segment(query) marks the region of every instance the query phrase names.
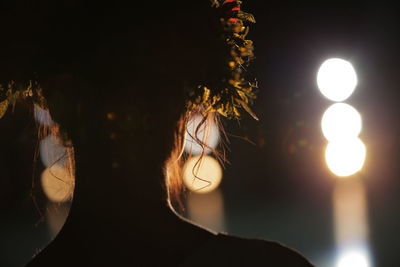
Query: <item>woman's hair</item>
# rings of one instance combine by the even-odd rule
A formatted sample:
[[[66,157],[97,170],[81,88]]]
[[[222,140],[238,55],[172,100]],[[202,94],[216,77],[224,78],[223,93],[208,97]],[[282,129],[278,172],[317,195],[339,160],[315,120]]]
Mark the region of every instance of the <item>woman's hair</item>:
[[[207,177],[197,177],[195,170],[202,160],[207,150],[211,151],[222,164],[226,161],[224,146],[222,144],[219,149],[208,146],[208,135],[203,133],[210,132],[211,125],[216,125],[219,131],[224,135],[225,133],[217,113],[202,113],[201,110],[186,111],[178,121],[174,136],[174,146],[168,158],[165,163],[164,170],[168,195],[168,201],[176,203],[180,207],[182,207],[182,194],[184,193],[183,176],[182,170],[186,159],[192,156],[190,151],[184,152],[186,139],[188,138],[201,148],[200,156],[197,162],[193,168],[194,179],[199,179],[207,181]],[[188,131],[187,127],[191,119],[198,116],[202,118],[200,122],[195,127],[193,133]]]
[[[218,150],[207,145],[206,135],[202,133],[208,132],[208,128],[212,125],[218,125],[219,129],[223,131],[222,127],[219,121],[219,115],[215,113],[203,113],[199,110],[193,111],[186,110],[181,115],[174,130],[173,143],[172,149],[169,156],[165,161],[164,166],[164,171],[166,190],[168,198],[167,201],[172,206],[183,208],[182,198],[184,191],[182,172],[185,161],[187,158],[192,156],[190,151],[184,152],[185,144],[185,138],[190,137],[202,150],[198,163],[202,160],[206,150],[209,150],[222,162],[226,160],[225,155]],[[34,105],[34,116],[35,116],[39,142],[50,136],[54,138],[58,144],[65,148],[65,153],[58,158],[53,160],[52,165],[47,167],[51,170],[52,166],[57,164],[62,161],[66,170],[68,179],[63,178],[51,173],[53,179],[57,179],[62,181],[70,192],[66,194],[69,199],[64,199],[65,202],[72,199],[75,182],[75,162],[73,141],[69,138],[67,133],[60,130],[60,125],[52,120],[48,108],[44,109]],[[201,115],[201,120],[192,133],[188,132],[187,126],[191,119]],[[38,160],[39,145],[37,146],[35,160]],[[206,179],[205,176],[200,179]],[[108,115],[113,117],[113,114]],[[35,203],[36,200],[33,194]]]
[[[68,138],[68,134],[60,130],[60,125],[53,121],[47,108],[44,109],[35,105],[33,107],[33,113],[35,118],[37,131],[37,143],[35,151],[34,162],[38,163],[39,155],[41,152],[49,155],[41,155],[41,157],[47,157],[53,154],[54,156],[54,151],[46,151],[49,149],[54,149],[54,146],[47,147],[46,149],[39,149],[43,141],[49,138],[56,143],[56,146],[60,146],[64,152],[61,154],[57,154],[57,158],[49,157],[48,162],[49,166],[46,166],[50,175],[50,179],[56,179],[63,184],[64,193],[61,200],[64,202],[72,200],[75,184],[75,163],[74,148],[72,140]],[[64,170],[66,175],[60,176],[52,170],[54,166],[59,166]],[[35,174],[34,172],[32,184],[33,184],[32,191],[35,189]],[[36,201],[35,194],[32,194],[33,200],[37,207],[39,206]],[[36,170],[35,166],[34,170]]]

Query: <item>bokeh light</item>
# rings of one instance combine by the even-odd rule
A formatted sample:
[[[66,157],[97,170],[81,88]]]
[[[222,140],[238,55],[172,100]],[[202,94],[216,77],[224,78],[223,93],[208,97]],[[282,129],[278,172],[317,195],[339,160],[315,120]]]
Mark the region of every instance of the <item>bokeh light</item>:
[[[41,182],[43,191],[50,201],[55,202],[64,202],[70,200],[72,196],[73,192],[73,187],[74,183],[73,178],[70,173],[67,169],[56,164],[44,170],[41,176]]]
[[[52,126],[54,123],[48,110],[43,109],[39,107],[39,106],[35,104],[34,107],[34,116],[36,121],[40,124],[44,126]]]
[[[343,179],[337,180],[333,196],[333,204],[335,232],[335,239],[339,253],[338,252],[337,267],[369,267],[371,263],[368,243],[369,235],[366,188],[361,177],[355,177],[352,179]]]
[[[349,176],[354,174],[361,170],[364,164],[366,156],[366,148],[363,142],[358,138],[351,138],[342,140],[330,142],[327,146],[325,154],[325,159],[328,167],[334,174],[338,176],[343,177]]]
[[[217,232],[222,232],[226,231],[225,227],[224,208],[224,203],[223,196],[222,192],[218,189],[214,190],[214,191],[207,194],[202,194],[192,193],[188,195],[187,200],[187,208],[189,219],[201,225],[202,226]]]
[[[352,179],[341,179],[337,181],[333,195],[333,206],[335,226],[335,238],[340,247],[347,250],[354,247],[354,245],[364,244],[366,242],[368,235],[368,224],[366,191],[365,187],[360,178],[355,177]]]
[[[368,259],[368,255],[362,251],[351,251],[344,253],[339,259],[337,265],[337,267],[370,267],[370,264]]]
[[[217,188],[221,182],[222,178],[222,169],[218,161],[212,157],[206,155],[202,157],[198,156],[192,157],[188,159],[184,166],[183,171],[183,181],[186,187],[190,190],[196,193],[207,193],[211,192]]]
[[[42,162],[45,167],[49,167],[55,164],[62,166],[65,166],[67,161],[67,149],[58,142],[57,138],[53,135],[49,135],[40,142],[40,155]]]
[[[206,120],[204,124],[203,124],[198,128],[204,117],[197,115],[192,118],[188,121],[185,137],[185,151],[190,154],[195,155],[200,155],[203,151],[203,147],[198,143],[194,137],[196,137],[202,142],[208,146],[204,146],[204,153],[207,154],[211,152],[211,150],[216,148],[219,142],[219,138],[220,138],[218,126],[211,120]],[[197,136],[195,135],[197,130]]]
[[[319,89],[324,96],[330,100],[337,102],[343,101],[350,97],[354,91],[356,87],[358,82],[356,73],[354,68],[351,63],[345,60],[338,58],[332,58],[325,61],[321,66],[318,72],[317,77],[317,82]]]
[[[68,216],[70,209],[70,205],[69,201],[64,203],[48,203],[46,210],[46,215],[47,223],[50,234],[52,238],[55,238],[62,228]]]
[[[362,129],[362,119],[360,114],[355,108],[350,105],[343,103],[337,103],[330,106],[325,112],[322,118],[321,126],[323,134],[328,141],[338,141],[350,138],[358,137]]]

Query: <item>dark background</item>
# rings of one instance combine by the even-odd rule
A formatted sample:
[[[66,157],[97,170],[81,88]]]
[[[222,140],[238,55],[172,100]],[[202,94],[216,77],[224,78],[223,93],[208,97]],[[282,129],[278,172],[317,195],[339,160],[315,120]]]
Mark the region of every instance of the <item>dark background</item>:
[[[400,257],[397,252],[397,232],[400,221],[397,205],[400,199],[398,192],[400,188],[398,160],[400,150],[398,117],[400,109],[397,105],[400,76],[398,64],[400,41],[398,31],[399,19],[399,9],[376,2],[357,4],[347,2],[344,6],[334,2],[317,5],[293,4],[252,0],[245,3],[243,9],[252,12],[258,21],[252,28],[250,36],[255,42],[257,56],[254,68],[260,87],[259,97],[254,108],[261,120],[257,122],[246,116],[239,124],[234,121],[226,122],[226,131],[251,139],[254,145],[239,139],[231,138],[229,158],[231,163],[224,171],[224,180],[221,186],[224,198],[225,214],[225,230],[231,234],[277,240],[300,251],[319,266],[326,266],[333,261],[335,248],[333,227],[332,194],[336,178],[332,176],[325,166],[323,155],[325,144],[320,128],[320,120],[323,112],[330,104],[316,89],[316,73],[321,63],[329,57],[340,57],[351,61],[358,73],[359,83],[356,91],[347,102],[357,108],[363,116],[364,127],[361,136],[367,146],[368,156],[365,167],[361,173],[367,187],[370,236],[374,266],[385,267],[400,266]],[[50,239],[50,235],[31,198],[33,159],[34,148],[36,144],[34,122],[32,115],[27,107],[19,106],[14,113],[9,112],[1,121],[0,128],[0,238],[0,266],[21,266]],[[38,201],[43,204],[44,200],[39,197]]]

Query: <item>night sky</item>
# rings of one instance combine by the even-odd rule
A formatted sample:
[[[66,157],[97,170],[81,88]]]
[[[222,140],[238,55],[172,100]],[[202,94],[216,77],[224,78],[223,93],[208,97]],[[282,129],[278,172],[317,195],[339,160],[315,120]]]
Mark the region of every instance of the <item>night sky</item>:
[[[253,147],[241,141],[235,141],[232,150],[232,174],[240,169],[241,177],[225,180],[227,198],[244,213],[236,213],[234,231],[241,234],[281,240],[300,250],[317,263],[317,259],[326,257],[333,245],[332,191],[336,180],[329,172],[323,160],[323,152],[326,142],[321,135],[320,122],[323,112],[331,103],[317,91],[316,74],[321,63],[327,58],[338,57],[348,60],[353,64],[358,75],[359,83],[355,92],[347,102],[359,110],[363,118],[363,129],[361,137],[367,143],[368,153],[365,169],[360,173],[366,184],[371,228],[370,238],[375,266],[398,266],[400,259],[396,254],[396,227],[399,223],[398,203],[399,173],[398,161],[399,155],[399,116],[398,97],[399,71],[398,67],[399,51],[398,10],[378,3],[340,5],[336,3],[315,5],[267,4],[261,1],[249,1],[247,7],[254,12],[258,24],[253,28],[252,36],[256,42],[256,70],[260,85],[260,96],[256,106],[256,111],[262,119],[259,123],[249,120],[242,122],[241,132],[260,145]],[[237,196],[246,190],[249,203]],[[298,146],[300,140],[307,140],[307,146]],[[248,223],[241,224],[243,216]]]
[[[378,2],[358,4],[348,2],[342,5],[332,1],[317,5],[291,4],[274,1],[249,0],[244,2],[243,9],[254,14],[258,22],[251,28],[249,38],[254,40],[256,59],[252,68],[259,83],[259,96],[253,109],[260,119],[259,123],[246,114],[241,121],[224,121],[226,132],[245,137],[252,142],[230,136],[230,150],[221,188],[224,197],[225,217],[225,231],[241,236],[276,240],[298,250],[319,266],[330,266],[335,256],[335,249],[333,225],[332,194],[336,179],[326,167],[323,156],[326,142],[321,134],[320,123],[323,112],[331,103],[322,96],[317,89],[316,76],[319,66],[326,58],[339,57],[348,60],[353,64],[358,75],[359,83],[355,92],[347,102],[359,110],[363,118],[363,129],[361,137],[367,145],[368,155],[364,169],[358,174],[366,184],[373,266],[388,267],[400,265],[397,242],[397,232],[400,221],[399,203],[400,175],[398,160],[400,155],[399,96],[400,75],[398,66],[400,41],[398,26],[400,22],[399,10]],[[30,197],[33,150],[35,146],[35,127],[26,107],[18,107],[12,115],[8,114],[0,122],[0,146],[6,153],[0,153],[0,206],[2,212],[0,222],[0,266],[19,266],[28,260],[36,251],[36,247],[46,243],[49,237],[44,223],[38,222],[39,216]]]

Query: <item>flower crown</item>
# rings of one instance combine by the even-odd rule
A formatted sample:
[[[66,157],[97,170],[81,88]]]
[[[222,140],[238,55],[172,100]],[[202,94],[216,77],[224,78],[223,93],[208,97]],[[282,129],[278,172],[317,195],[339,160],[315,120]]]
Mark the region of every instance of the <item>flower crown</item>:
[[[4,87],[0,83],[0,120],[4,116],[9,106],[14,106],[18,100],[29,100],[33,102],[33,104],[41,108],[45,108],[45,98],[43,97],[41,88],[38,83],[30,81],[26,84],[16,84],[13,80]]]
[[[204,113],[212,112],[216,112],[228,118],[240,118],[241,114],[239,110],[242,108],[255,119],[259,120],[249,107],[252,104],[256,97],[255,91],[257,87],[257,83],[255,79],[251,81],[247,69],[250,63],[254,58],[254,49],[252,40],[246,40],[249,30],[248,23],[255,23],[255,18],[251,14],[243,12],[241,9],[242,2],[238,0],[211,0],[212,6],[220,9],[221,18],[220,19],[223,30],[223,39],[228,52],[224,58],[223,77],[217,86],[210,86],[206,84],[201,84],[189,94],[189,99],[187,103],[187,109],[192,110],[201,109]],[[17,84],[11,80],[4,88],[0,83],[0,119],[3,117],[10,105],[14,106],[18,99],[28,99],[40,107],[45,107],[45,100],[41,93],[41,89],[38,83]]]
[[[198,86],[191,94],[187,104],[189,111],[200,107],[205,113],[212,112],[216,112],[228,118],[240,118],[242,114],[238,111],[242,108],[251,115],[254,119],[258,120],[257,116],[253,113],[249,106],[256,98],[255,90],[258,82],[249,80],[247,68],[254,57],[254,47],[252,41],[246,39],[249,32],[249,28],[247,24],[256,22],[254,16],[241,10],[241,6],[242,2],[238,0],[211,0],[213,6],[222,10],[220,19],[223,29],[223,38],[229,53],[227,55],[225,59],[224,74],[219,87],[213,88],[203,84]]]

